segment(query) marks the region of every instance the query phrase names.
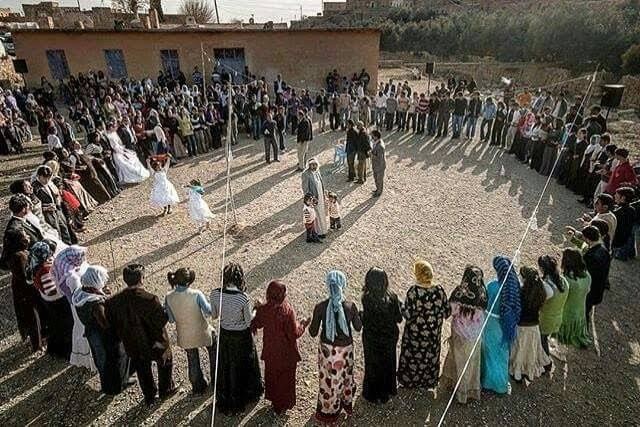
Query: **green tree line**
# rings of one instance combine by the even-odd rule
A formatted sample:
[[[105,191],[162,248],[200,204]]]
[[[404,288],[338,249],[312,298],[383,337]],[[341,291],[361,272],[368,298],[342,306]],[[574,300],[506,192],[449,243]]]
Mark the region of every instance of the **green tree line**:
[[[392,8],[387,11],[375,14],[345,13],[320,19],[304,21],[302,25],[330,27],[375,27],[381,30],[381,49],[387,51],[402,51],[425,52],[441,57],[464,56],[492,57],[503,62],[529,61],[557,63],[574,70],[591,69],[599,62],[604,69],[617,73],[640,73],[640,49],[631,47],[640,43],[640,0],[627,0],[622,2],[617,1],[587,2],[583,1],[561,2],[520,7],[515,5],[487,10],[464,8],[454,12],[439,11],[427,8],[409,9]]]

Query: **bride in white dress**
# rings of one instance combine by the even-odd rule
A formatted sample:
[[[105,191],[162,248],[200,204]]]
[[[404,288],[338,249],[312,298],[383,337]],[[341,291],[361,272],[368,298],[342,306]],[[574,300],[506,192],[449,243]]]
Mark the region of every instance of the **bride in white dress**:
[[[133,184],[140,183],[149,178],[150,174],[148,170],[141,164],[135,152],[129,150],[124,147],[120,138],[116,131],[115,126],[111,125],[106,133],[112,152],[112,157],[116,168],[119,181],[122,184]]]

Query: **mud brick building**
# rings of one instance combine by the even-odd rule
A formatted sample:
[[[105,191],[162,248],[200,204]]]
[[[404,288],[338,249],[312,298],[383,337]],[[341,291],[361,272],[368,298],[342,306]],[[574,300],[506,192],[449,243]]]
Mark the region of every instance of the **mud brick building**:
[[[148,77],[155,78],[161,69],[174,74],[180,68],[189,79],[195,66],[202,67],[201,45],[206,55],[205,67],[208,78],[215,63],[223,64],[223,70],[235,69],[241,74],[246,64],[252,73],[272,83],[278,73],[293,87],[323,88],[327,72],[336,68],[340,74],[349,76],[364,69],[371,75],[372,88],[377,84],[380,34],[376,29],[303,29],[299,30],[261,29],[216,29],[180,27],[171,29],[127,29],[123,30],[79,29],[52,29],[20,30],[13,32],[17,57],[26,60],[29,71],[25,76],[28,85],[38,85],[42,75],[55,82],[81,72],[102,70],[112,78],[130,77],[138,79]]]

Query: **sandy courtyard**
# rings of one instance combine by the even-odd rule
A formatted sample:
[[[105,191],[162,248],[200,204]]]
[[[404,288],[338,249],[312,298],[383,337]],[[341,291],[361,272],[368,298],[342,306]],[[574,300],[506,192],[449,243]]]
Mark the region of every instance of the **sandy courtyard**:
[[[497,149],[478,143],[392,133],[384,136],[387,146],[387,175],[385,193],[378,199],[371,199],[372,177],[363,186],[346,182],[345,170],[333,168],[333,145],[339,133],[318,134],[311,145],[311,152],[319,158],[326,188],[338,192],[343,208],[343,230],[329,234],[324,244],[307,244],[302,233],[300,174],[295,171],[295,143],[291,141],[281,163],[265,164],[261,141],[242,140],[234,151],[232,175],[240,231],[229,235],[226,258],[244,265],[252,298],[263,298],[267,280],[280,277],[288,284],[288,294],[300,318],[310,315],[314,304],[326,297],[323,277],[330,268],[341,268],[349,278],[347,296],[359,303],[365,273],[372,266],[380,266],[390,274],[391,288],[403,298],[412,281],[411,265],[418,255],[433,263],[437,280],[449,293],[460,281],[465,264],[476,263],[484,269],[486,279],[492,279],[491,258],[498,253],[513,255],[546,179]],[[515,384],[511,396],[497,397],[484,392],[481,401],[462,406],[454,403],[447,418],[447,425],[536,425],[549,424],[618,425],[634,423],[640,418],[640,316],[636,302],[640,271],[638,262],[612,264],[611,288],[596,313],[597,347],[566,352],[566,361],[557,360],[553,377],[536,380],[530,387]],[[186,373],[185,352],[174,347],[174,376],[183,391],[153,408],[145,408],[137,385],[114,398],[100,396],[97,376],[40,355],[32,356],[17,336],[7,276],[0,287],[0,424],[5,425],[208,425],[211,413],[211,397],[192,397]],[[162,297],[169,289],[166,279],[167,270],[189,265],[199,274],[194,286],[208,294],[219,285],[224,207],[225,163],[220,151],[173,167],[168,174],[178,189],[196,177],[204,183],[207,201],[216,215],[212,231],[199,236],[190,221],[183,201],[170,216],[162,218],[149,206],[150,181],[127,190],[92,214],[82,241],[89,247],[89,260],[120,272],[127,263],[138,262],[147,265],[146,287]],[[385,406],[372,406],[357,395],[352,425],[434,425],[440,417],[450,394],[442,389],[437,394],[402,390],[396,398]],[[216,416],[216,425],[311,425],[317,387],[316,370],[316,340],[306,334],[299,342],[303,359],[298,370],[298,405],[284,418],[275,418],[264,399],[240,417]],[[573,223],[582,210],[571,193],[552,182],[542,202],[532,230],[523,246],[522,261],[529,264],[543,253],[558,253],[563,245],[562,227]],[[27,173],[40,161],[40,147],[32,146],[23,158],[0,159],[3,219],[6,215],[7,183]],[[360,333],[356,335],[357,382],[360,387],[364,370]],[[113,275],[112,287],[123,287],[119,273]],[[175,343],[175,328],[168,327]],[[448,348],[443,343],[442,361]],[[449,336],[448,321],[443,336]]]

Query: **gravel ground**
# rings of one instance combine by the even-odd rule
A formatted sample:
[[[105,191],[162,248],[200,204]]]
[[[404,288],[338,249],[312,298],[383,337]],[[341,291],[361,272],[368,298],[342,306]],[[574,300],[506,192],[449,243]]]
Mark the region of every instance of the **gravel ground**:
[[[316,137],[310,151],[319,158],[326,187],[338,193],[343,205],[343,230],[329,234],[324,244],[306,245],[301,224],[301,193],[293,140],[281,163],[265,164],[260,143],[244,139],[234,151],[232,174],[238,225],[228,236],[226,258],[244,265],[252,298],[263,298],[267,280],[281,277],[288,285],[288,295],[300,317],[310,315],[315,303],[326,297],[322,279],[328,268],[342,268],[350,279],[346,297],[359,302],[365,271],[377,264],[389,273],[392,289],[403,297],[412,282],[411,265],[419,255],[432,262],[438,282],[450,292],[459,282],[466,263],[476,263],[483,268],[488,279],[492,277],[491,260],[496,253],[514,254],[546,179],[497,149],[477,142],[439,140],[396,133],[387,134],[387,186],[381,199],[371,199],[372,177],[362,186],[346,182],[345,170],[333,167],[333,145],[339,134],[329,132]],[[638,305],[627,303],[637,296],[639,262],[613,263],[611,272],[612,288],[595,314],[596,345],[584,351],[559,348],[554,373],[527,386],[515,384],[511,397],[483,393],[482,400],[465,406],[454,403],[447,416],[446,425],[581,425],[635,425],[640,417],[640,338]],[[183,392],[151,408],[145,408],[137,385],[114,398],[101,396],[97,377],[40,354],[32,356],[17,336],[7,277],[0,284],[0,424],[5,425],[207,425],[211,418],[211,396],[197,397],[190,395],[185,353],[175,347],[175,378]],[[222,244],[225,163],[219,152],[172,167],[169,176],[178,189],[196,177],[204,182],[206,199],[216,216],[211,232],[198,235],[189,220],[184,201],[170,216],[162,218],[148,204],[151,182],[133,187],[92,214],[82,241],[89,249],[89,259],[116,271],[132,261],[147,265],[146,286],[160,297],[167,292],[166,271],[188,265],[198,273],[195,286],[207,294],[219,284]],[[400,390],[399,395],[385,406],[372,406],[356,395],[354,415],[345,425],[436,425],[451,393],[447,390],[428,392]],[[216,416],[215,425],[312,425],[317,383],[315,366],[317,341],[307,334],[299,340],[303,360],[298,367],[298,405],[284,417],[275,417],[264,400],[238,417]],[[563,245],[562,228],[573,223],[582,210],[574,195],[552,182],[522,248],[522,262],[532,264],[541,253],[558,253]],[[6,215],[7,184],[16,177],[28,174],[39,160],[40,147],[33,146],[22,158],[0,158],[3,219]],[[362,384],[363,360],[360,334],[356,334],[357,383]],[[115,288],[123,286],[118,274],[113,275]],[[175,328],[168,327],[175,343]],[[447,351],[446,341],[441,356],[443,361]],[[443,336],[450,335],[447,323]]]

